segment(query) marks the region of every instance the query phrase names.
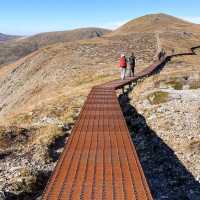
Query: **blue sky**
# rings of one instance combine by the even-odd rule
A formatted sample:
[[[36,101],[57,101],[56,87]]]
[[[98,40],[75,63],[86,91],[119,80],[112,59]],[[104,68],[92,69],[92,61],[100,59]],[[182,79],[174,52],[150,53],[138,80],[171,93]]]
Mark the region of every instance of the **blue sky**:
[[[41,32],[65,30],[81,27],[104,27],[113,29],[134,18],[151,13],[165,13],[180,17],[200,24],[200,0],[125,0],[2,0],[0,3],[0,32],[10,34],[30,35]]]

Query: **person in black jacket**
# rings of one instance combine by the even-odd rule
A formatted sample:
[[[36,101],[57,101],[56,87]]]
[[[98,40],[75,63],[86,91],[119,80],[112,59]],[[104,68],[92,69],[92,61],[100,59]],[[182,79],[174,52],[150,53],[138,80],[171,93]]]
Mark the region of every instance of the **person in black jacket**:
[[[135,56],[133,52],[132,52],[130,56],[128,58],[128,65],[127,69],[128,73],[128,77],[133,77],[134,76],[135,64]]]

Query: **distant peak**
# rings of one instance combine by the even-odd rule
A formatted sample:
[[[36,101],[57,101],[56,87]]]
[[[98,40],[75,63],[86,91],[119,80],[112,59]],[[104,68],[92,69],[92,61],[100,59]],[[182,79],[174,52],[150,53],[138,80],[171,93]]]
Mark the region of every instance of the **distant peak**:
[[[171,15],[164,13],[156,13],[151,15],[160,16],[171,16]]]
[[[141,17],[144,18],[154,18],[169,19],[173,19],[171,18],[176,19],[182,20],[174,16],[168,14],[162,13],[156,13],[154,14],[148,14]]]
[[[158,30],[160,31],[169,30],[180,30],[184,28],[182,27],[187,27],[192,25],[193,24],[177,17],[172,16],[168,14],[162,13],[156,13],[154,14],[148,14],[138,18],[132,20],[117,29],[115,33],[125,34],[133,32],[154,32]]]

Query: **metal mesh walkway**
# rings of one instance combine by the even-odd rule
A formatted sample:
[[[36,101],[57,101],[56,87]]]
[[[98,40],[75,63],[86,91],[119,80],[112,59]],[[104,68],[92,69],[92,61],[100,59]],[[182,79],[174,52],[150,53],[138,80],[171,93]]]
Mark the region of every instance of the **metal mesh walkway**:
[[[120,88],[129,83],[153,72],[162,62],[157,62],[134,77],[123,81],[117,80],[92,88],[90,93],[75,124],[70,137],[61,156],[46,188],[43,195],[43,200],[110,200],[151,200],[152,197],[142,169],[134,146],[130,137],[128,129],[119,104],[115,91],[115,89]]]

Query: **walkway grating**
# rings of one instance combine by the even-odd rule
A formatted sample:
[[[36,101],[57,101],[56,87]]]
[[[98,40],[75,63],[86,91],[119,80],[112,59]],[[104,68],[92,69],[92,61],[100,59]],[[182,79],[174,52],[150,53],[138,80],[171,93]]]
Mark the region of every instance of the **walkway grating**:
[[[62,153],[55,169],[44,192],[42,200],[113,200],[153,200],[146,180],[137,155],[135,148],[133,144],[124,118],[117,97],[115,90],[121,88],[125,85],[130,83],[144,76],[148,75],[158,68],[162,63],[157,61],[156,63],[132,78],[123,81],[117,80],[92,88],[92,89],[84,105],[63,152]]]

